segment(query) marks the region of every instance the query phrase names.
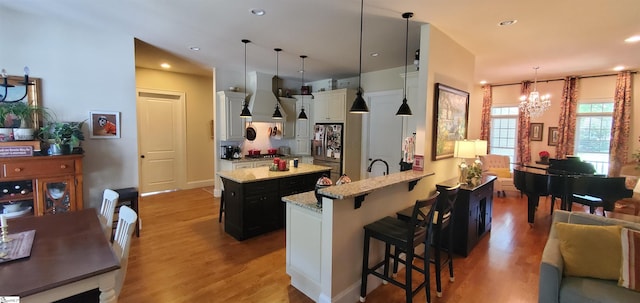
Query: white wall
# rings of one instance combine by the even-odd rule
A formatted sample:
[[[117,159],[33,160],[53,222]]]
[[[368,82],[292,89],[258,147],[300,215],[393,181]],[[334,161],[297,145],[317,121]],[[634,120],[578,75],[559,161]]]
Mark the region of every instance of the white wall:
[[[85,207],[96,207],[100,205],[103,188],[118,188],[138,185],[137,136],[136,117],[134,44],[133,37],[113,32],[106,28],[97,29],[67,23],[44,16],[29,15],[3,8],[0,12],[0,40],[4,42],[0,50],[1,65],[12,75],[21,75],[24,65],[30,66],[32,76],[42,78],[42,105],[51,109],[60,121],[82,121],[88,119],[90,110],[117,111],[121,113],[122,139],[88,139],[88,130],[84,129],[87,139],[81,144],[85,151],[83,162]]]

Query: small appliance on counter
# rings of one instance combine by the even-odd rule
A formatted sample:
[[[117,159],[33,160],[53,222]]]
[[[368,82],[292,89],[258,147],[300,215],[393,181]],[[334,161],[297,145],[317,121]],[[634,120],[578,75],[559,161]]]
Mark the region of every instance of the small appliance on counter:
[[[229,160],[230,159],[238,159],[242,157],[242,155],[239,147],[238,146],[228,145],[222,145],[221,147],[220,154],[220,158]]]

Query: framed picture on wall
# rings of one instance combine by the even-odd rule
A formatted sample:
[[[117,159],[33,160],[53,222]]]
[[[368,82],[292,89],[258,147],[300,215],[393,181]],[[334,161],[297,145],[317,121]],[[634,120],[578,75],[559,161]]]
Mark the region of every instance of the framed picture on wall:
[[[100,111],[90,111],[90,138],[110,139],[121,138],[120,130],[121,132],[120,121],[120,112]]]
[[[432,160],[438,160],[453,157],[454,153],[455,141],[459,140],[463,140],[467,138],[469,99],[469,93],[464,91],[447,86],[440,83],[435,83],[434,110],[434,119],[432,151]]]
[[[558,132],[558,127],[549,127],[548,134],[548,145],[551,146],[557,146],[559,138],[558,137],[559,133]]]
[[[530,123],[530,140],[533,141],[542,141],[543,139],[543,123]]]

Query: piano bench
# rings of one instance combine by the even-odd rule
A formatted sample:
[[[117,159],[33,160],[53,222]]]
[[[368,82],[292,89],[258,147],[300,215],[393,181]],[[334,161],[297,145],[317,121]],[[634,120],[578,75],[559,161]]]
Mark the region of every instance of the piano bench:
[[[573,194],[571,203],[572,202],[578,203],[589,206],[590,208],[590,213],[593,214],[595,213],[595,208],[598,207],[604,207],[603,200],[599,198],[587,195]],[[569,204],[569,208],[570,210],[570,206]],[[604,216],[604,212],[603,210],[603,214]]]

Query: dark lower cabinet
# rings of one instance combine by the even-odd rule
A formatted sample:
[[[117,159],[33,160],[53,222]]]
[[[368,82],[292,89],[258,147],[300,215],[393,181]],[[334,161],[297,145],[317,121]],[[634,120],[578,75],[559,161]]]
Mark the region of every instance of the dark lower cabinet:
[[[225,209],[224,216],[225,231],[239,241],[284,227],[285,217],[285,207],[281,197],[304,192],[314,190],[316,181],[321,177],[323,173],[315,173],[303,175],[245,183],[239,183],[222,177],[225,194]]]
[[[485,235],[491,230],[493,199],[493,192],[495,176],[485,176],[478,186],[461,185],[458,194],[454,208],[454,222],[453,249],[455,253],[466,257],[480,240]],[[438,185],[449,186],[454,185],[457,181],[457,179],[448,180]]]

